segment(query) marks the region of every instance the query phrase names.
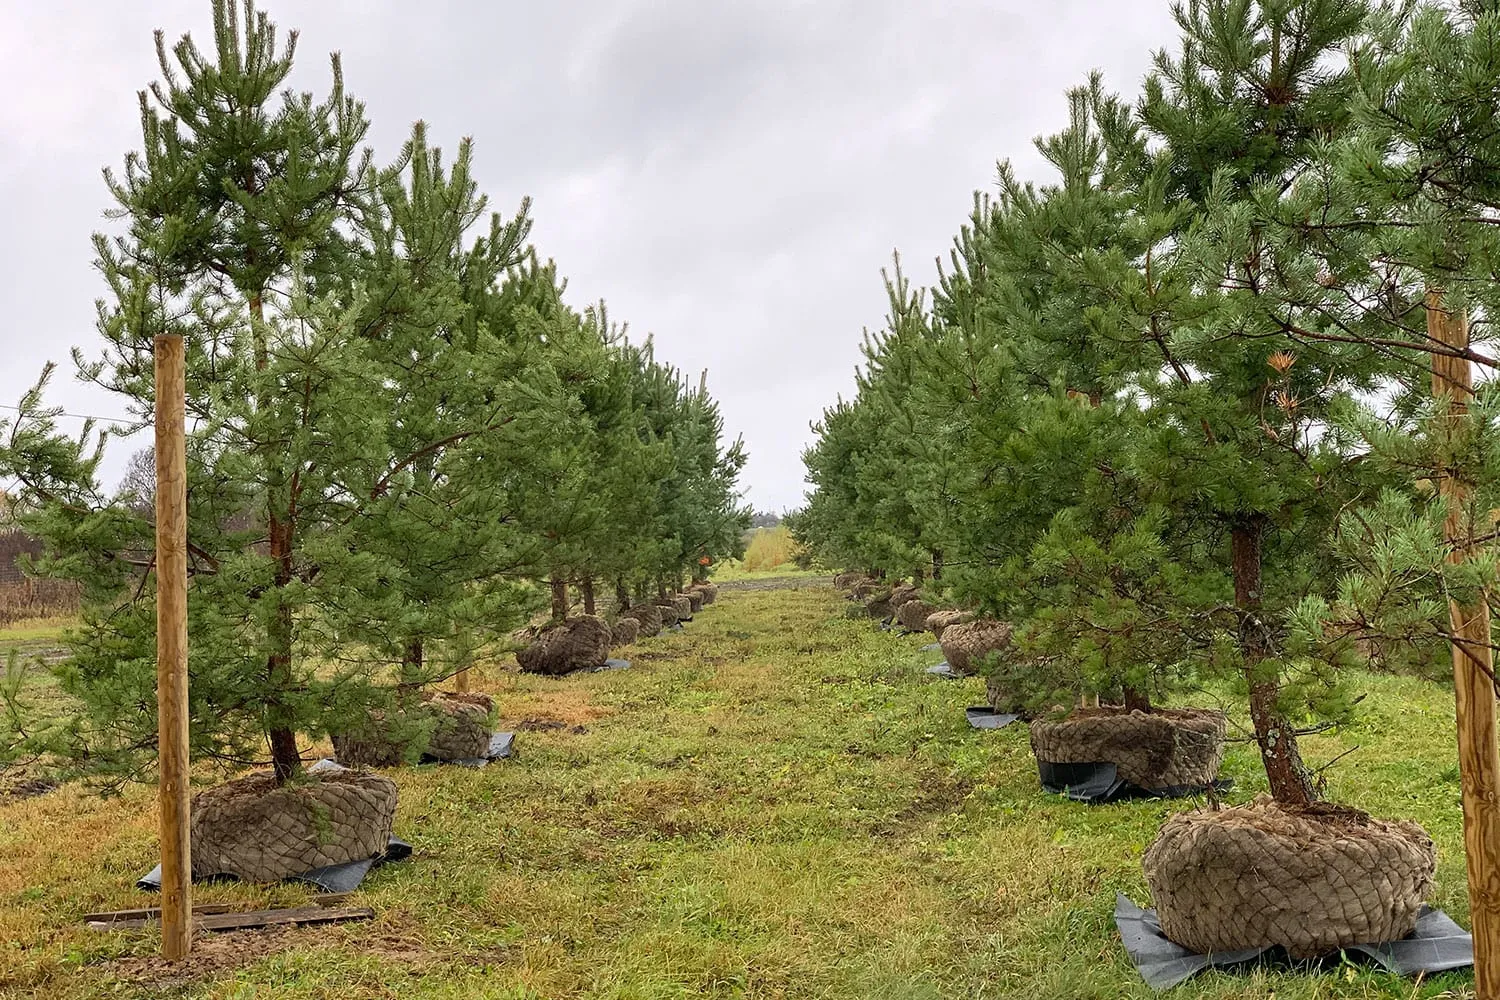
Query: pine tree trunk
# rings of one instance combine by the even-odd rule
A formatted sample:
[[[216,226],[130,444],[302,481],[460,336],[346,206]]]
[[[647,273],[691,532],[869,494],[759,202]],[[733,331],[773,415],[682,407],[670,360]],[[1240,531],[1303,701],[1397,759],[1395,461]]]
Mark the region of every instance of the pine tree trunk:
[[[932,569],[931,573],[933,581],[941,581],[944,559],[943,551],[939,549],[932,551],[931,555]]]
[[[292,649],[294,626],[292,609],[286,598],[287,589],[292,582],[295,528],[295,501],[288,490],[277,450],[263,445],[265,459],[269,555],[273,565],[273,598],[276,603],[268,629],[266,728],[274,775],[278,784],[284,784],[300,771],[301,763],[296,741],[294,715],[283,699],[292,684]],[[262,372],[269,366],[269,349],[263,330],[263,297],[259,292],[249,295],[249,305],[254,331],[253,340],[257,372]],[[265,412],[272,404],[270,392],[262,390],[256,401],[257,412]],[[281,509],[284,501],[288,509]]]
[[[663,600],[667,599],[667,593],[664,578],[659,576],[657,579],[657,585],[658,599]]]
[[[618,607],[617,610],[623,611],[630,607],[630,596],[624,578],[622,577],[615,580],[615,594]]]
[[[1149,694],[1144,690],[1128,685],[1123,685],[1124,707],[1127,712],[1138,711],[1149,714],[1152,710]]]
[[[422,639],[416,638],[408,641],[404,646],[399,676],[400,680],[396,693],[398,703],[406,705],[415,697],[422,674],[424,659],[424,644]]]
[[[568,615],[569,601],[566,581],[555,576],[550,582],[552,616],[554,620],[565,621]]]
[[[409,641],[404,647],[401,671],[402,680],[406,683],[414,683],[421,677],[424,661],[424,641],[420,638],[416,638]]]
[[[1496,695],[1488,595],[1468,608],[1450,600],[1451,655],[1454,675],[1463,826],[1475,961],[1476,996],[1484,1000],[1500,999],[1500,752],[1496,738]],[[1472,489],[1453,466],[1451,449],[1434,477],[1449,508],[1444,533],[1450,547],[1449,562],[1460,563],[1469,559],[1474,527],[1468,507]],[[1465,420],[1473,388],[1469,360],[1433,353],[1431,357],[1433,395],[1449,397],[1449,429],[1457,431]],[[1426,302],[1429,337],[1435,342],[1464,350],[1471,346],[1467,317],[1446,311],[1441,290],[1429,289]]]
[[[267,731],[274,773],[278,784],[284,784],[299,772],[301,765],[295,734],[295,720],[283,697],[291,686],[293,623],[292,609],[285,599],[286,590],[292,581],[292,529],[273,508],[269,520],[270,552],[274,564],[273,593],[277,602],[268,631],[270,650],[267,663],[268,693],[266,709]]]
[[[581,589],[583,597],[584,607],[584,613],[591,616],[596,615],[594,581],[592,576],[586,575],[581,582]]]
[[[1263,667],[1269,657],[1270,647],[1266,626],[1259,614],[1262,597],[1262,547],[1266,523],[1264,516],[1256,515],[1234,526],[1231,535],[1231,554],[1236,606],[1240,612],[1239,642],[1250,695],[1250,713],[1272,795],[1278,803],[1293,805],[1309,804],[1317,799],[1310,775],[1301,758],[1294,725],[1281,714],[1278,705],[1280,686],[1274,672]]]

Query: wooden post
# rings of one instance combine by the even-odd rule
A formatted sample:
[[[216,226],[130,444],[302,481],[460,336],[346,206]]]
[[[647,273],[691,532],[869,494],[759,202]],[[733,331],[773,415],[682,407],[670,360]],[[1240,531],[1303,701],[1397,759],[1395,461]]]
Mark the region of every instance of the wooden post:
[[[1488,595],[1469,608],[1450,600],[1451,652],[1453,661],[1464,834],[1475,963],[1476,997],[1480,1000],[1500,1000],[1500,750],[1497,746],[1496,702]],[[1456,472],[1450,451],[1435,476],[1448,508],[1445,532],[1451,564],[1470,558],[1474,525],[1469,513],[1470,487]],[[1473,391],[1469,360],[1435,353],[1431,355],[1433,394],[1449,396],[1447,437],[1460,430]],[[1436,342],[1462,350],[1470,347],[1468,318],[1445,309],[1441,290],[1429,289],[1425,303],[1429,336]]]
[[[166,960],[185,959],[190,949],[192,925],[190,838],[188,681],[187,668],[187,534],[185,432],[185,376],[184,345],[181,336],[159,335],[154,338],[155,392],[156,535],[158,700],[159,831],[161,862],[162,950]]]
[[[464,667],[456,672],[454,676],[455,686],[455,690],[459,693],[468,693],[470,690],[470,684],[469,667]]]

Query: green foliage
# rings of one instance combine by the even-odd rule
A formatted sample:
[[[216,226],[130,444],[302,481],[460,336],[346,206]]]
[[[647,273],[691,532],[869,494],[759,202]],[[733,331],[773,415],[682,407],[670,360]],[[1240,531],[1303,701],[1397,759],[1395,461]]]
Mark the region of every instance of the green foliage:
[[[253,5],[214,0],[214,51],[205,54],[187,37],[169,50],[158,35],[161,80],[142,95],[142,145],[108,181],[121,231],[93,241],[110,295],[98,305],[102,355],[77,359],[80,375],[113,391],[130,417],[144,424],[153,414],[152,337],[183,336],[187,350],[192,753],[236,766],[270,757],[284,780],[298,771],[298,740],[340,730],[495,651],[541,604],[534,580],[605,575],[674,580],[699,558],[733,555],[749,511],[740,510],[734,485],[746,459],[740,442],[726,447],[716,403],[642,349],[630,347],[600,305],[578,313],[563,302],[564,281],[527,246],[529,203],[509,217],[491,213],[473,178],[470,142],[445,159],[420,122],[392,164],[381,166],[360,149],[368,127],[362,106],[345,92],[337,56],[326,97],[282,91],[295,49]],[[80,711],[41,729],[8,724],[10,752],[59,754],[79,769],[114,784],[149,764],[155,736],[155,627],[152,511],[130,492],[111,497],[98,480],[107,432],[64,437],[43,400],[51,365],[12,418],[0,422],[0,472],[20,480],[23,523],[48,543],[39,571],[82,581],[87,604],[59,678]]]
[[[1488,317],[1495,308],[1497,134],[1500,15],[1491,5],[1376,5],[1355,0],[1191,0],[1174,6],[1180,44],[1160,52],[1134,104],[1107,93],[1097,76],[1068,94],[1068,127],[1035,143],[1056,174],[1051,184],[1024,184],[1002,163],[998,196],[977,198],[927,304],[896,272],[888,329],[866,340],[857,396],[826,411],[806,460],[813,489],[793,528],[824,563],[910,575],[923,552],[943,554],[941,595],[1014,623],[1020,654],[993,665],[1040,705],[1069,704],[1078,693],[1156,695],[1230,676],[1254,696],[1256,729],[1277,794],[1298,798],[1310,785],[1295,751],[1295,731],[1315,722],[1347,722],[1352,701],[1340,672],[1355,663],[1423,673],[1437,666],[1451,598],[1473,604],[1495,583],[1494,392],[1485,384],[1464,419],[1429,398],[1426,294],[1441,285],[1449,307]],[[1473,559],[1455,564],[1436,483],[1454,477],[1469,494],[1460,518]],[[1471,349],[1464,359],[1493,367],[1493,358]]]

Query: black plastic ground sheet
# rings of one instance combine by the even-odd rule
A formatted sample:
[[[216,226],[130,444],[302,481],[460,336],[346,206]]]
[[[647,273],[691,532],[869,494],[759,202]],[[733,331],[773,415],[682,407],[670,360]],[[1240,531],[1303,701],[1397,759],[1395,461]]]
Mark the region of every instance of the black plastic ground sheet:
[[[1001,713],[989,706],[972,706],[965,709],[966,718],[970,726],[977,729],[995,730],[1004,728],[1020,718],[1018,714]]]
[[[350,892],[357,888],[371,871],[383,864],[405,860],[413,851],[412,845],[392,835],[385,853],[372,858],[317,868],[288,878],[283,881],[310,884],[322,892],[335,893]],[[139,889],[158,892],[161,887],[161,867],[159,863],[152,871],[138,880],[136,884]],[[233,875],[213,875],[193,881],[197,882],[238,881]]]
[[[1210,789],[1205,786],[1175,786],[1153,789],[1144,789],[1120,777],[1115,764],[1105,762],[1083,763],[1059,763],[1038,761],[1040,782],[1044,791],[1089,804],[1100,804],[1133,798],[1178,798],[1207,793]],[[1232,780],[1222,779],[1212,786],[1213,792],[1225,791],[1232,787]]]
[[[1339,958],[1338,954],[1319,962],[1293,962],[1279,946],[1268,946],[1207,955],[1193,952],[1168,940],[1162,932],[1154,910],[1143,909],[1123,895],[1118,895],[1114,919],[1128,956],[1148,986],[1159,991],[1168,989],[1211,967],[1228,970],[1257,963],[1276,964],[1314,969]],[[1399,941],[1356,945],[1344,950],[1344,955],[1361,958],[1397,975],[1412,976],[1445,972],[1473,965],[1472,937],[1444,913],[1424,906],[1413,934]]]

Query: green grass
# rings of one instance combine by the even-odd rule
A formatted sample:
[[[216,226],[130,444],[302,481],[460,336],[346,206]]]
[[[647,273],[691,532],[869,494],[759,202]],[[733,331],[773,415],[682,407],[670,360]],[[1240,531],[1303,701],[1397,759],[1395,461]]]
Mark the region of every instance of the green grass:
[[[43,641],[60,640],[65,630],[76,623],[75,618],[42,618],[0,626],[0,651],[13,645]]]
[[[935,658],[919,636],[901,639],[840,616],[846,605],[822,588],[726,591],[683,632],[647,640],[630,650],[633,670],[553,680],[491,670],[480,681],[497,696],[505,722],[553,718],[588,731],[521,732],[516,758],[477,772],[444,766],[389,771],[402,789],[397,832],[417,846],[413,860],[377,871],[357,896],[379,914],[371,923],[201,941],[195,964],[173,974],[149,957],[158,944],[150,934],[90,933],[77,920],[90,909],[143,905],[132,880],[154,863],[150,789],[104,803],[73,787],[0,807],[0,998],[152,997],[295,1000],[384,998],[665,1000],[669,998],[1111,998],[1152,996],[1128,965],[1110,921],[1116,891],[1146,900],[1138,858],[1165,816],[1191,802],[1074,805],[1040,793],[1024,727],[981,733],[966,726],[961,709],[983,699],[978,681],[942,682],[921,673]],[[1437,905],[1467,920],[1450,693],[1410,679],[1367,678],[1368,710],[1356,728],[1307,741],[1313,763],[1359,745],[1327,774],[1329,796],[1385,816],[1419,819],[1440,845]],[[1468,976],[1451,975],[1419,983],[1349,967],[1318,976],[1265,972],[1206,975],[1171,993],[1174,998],[1466,997]],[[294,887],[208,886],[198,898],[268,905],[305,898]],[[1265,788],[1252,748],[1236,743],[1225,763],[1238,802]]]

